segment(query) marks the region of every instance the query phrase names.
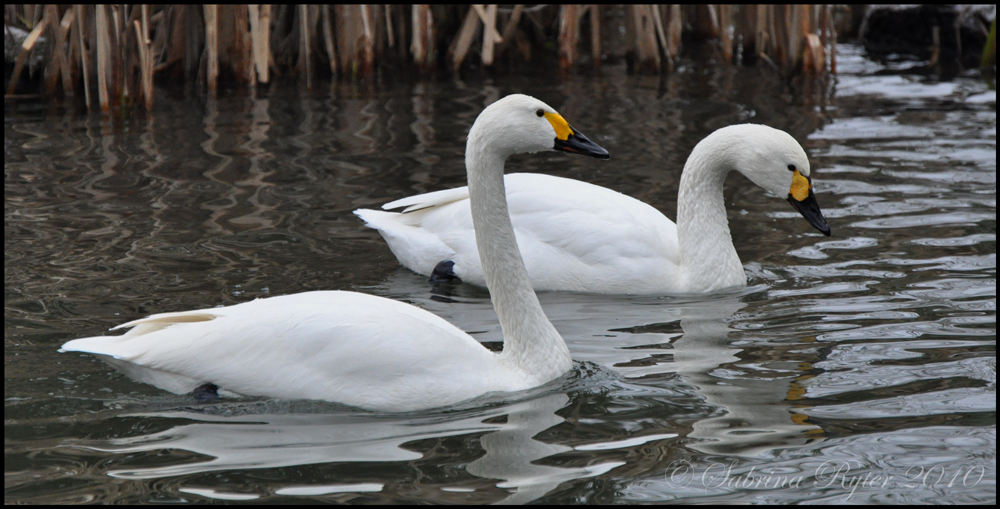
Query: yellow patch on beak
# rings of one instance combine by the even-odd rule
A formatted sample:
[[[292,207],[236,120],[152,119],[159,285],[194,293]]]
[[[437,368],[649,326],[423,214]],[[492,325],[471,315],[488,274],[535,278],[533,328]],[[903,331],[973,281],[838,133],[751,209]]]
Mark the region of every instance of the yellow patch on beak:
[[[789,192],[793,199],[800,202],[804,200],[808,197],[811,185],[808,179],[801,175],[797,170],[793,172],[793,180]]]
[[[574,134],[567,121],[562,116],[557,113],[547,113],[543,114],[553,127],[556,133],[557,140],[566,141],[570,135]]]

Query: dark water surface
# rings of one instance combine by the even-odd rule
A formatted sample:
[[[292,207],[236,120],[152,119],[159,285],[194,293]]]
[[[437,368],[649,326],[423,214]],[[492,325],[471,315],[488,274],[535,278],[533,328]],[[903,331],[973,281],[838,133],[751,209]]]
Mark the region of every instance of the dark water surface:
[[[842,46],[836,83],[785,86],[766,69],[685,69],[664,79],[625,76],[620,68],[606,67],[603,78],[506,78],[486,83],[409,84],[369,90],[342,85],[309,94],[278,86],[260,98],[228,98],[209,103],[159,96],[154,118],[117,126],[43,105],[5,103],[5,503],[273,501],[494,503],[499,502],[990,502],[996,499],[996,93],[974,75],[942,81],[896,65],[868,62],[853,48]],[[515,91],[542,98],[613,155],[610,162],[550,153],[512,158],[508,170],[545,172],[610,187],[652,204],[674,219],[680,171],[691,147],[716,128],[748,120],[784,129],[801,141],[811,157],[818,199],[834,233],[829,239],[814,230],[786,203],[733,174],[724,193],[735,243],[751,279],[746,291],[700,297],[621,297],[544,293],[539,297],[577,360],[573,373],[534,391],[479,399],[453,408],[406,414],[376,414],[322,402],[245,399],[202,405],[131,380],[88,354],[56,353],[61,344],[155,312],[182,311],[316,289],[348,289],[399,299],[435,312],[494,347],[502,338],[485,290],[455,283],[432,291],[424,278],[401,268],[376,231],[364,228],[351,211],[422,192],[464,185],[464,135],[484,105]]]

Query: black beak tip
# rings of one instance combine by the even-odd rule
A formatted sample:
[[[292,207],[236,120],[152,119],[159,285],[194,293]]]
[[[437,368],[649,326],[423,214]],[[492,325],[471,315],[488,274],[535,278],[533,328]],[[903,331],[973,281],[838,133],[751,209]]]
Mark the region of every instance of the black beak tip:
[[[579,154],[599,159],[610,159],[610,155],[608,151],[590,140],[586,136],[579,132],[574,130],[572,134],[565,140],[555,139],[555,150]]]
[[[830,238],[832,231],[822,214],[816,201],[811,191],[809,196],[801,202],[797,201],[790,194],[786,200],[815,228],[826,236]]]

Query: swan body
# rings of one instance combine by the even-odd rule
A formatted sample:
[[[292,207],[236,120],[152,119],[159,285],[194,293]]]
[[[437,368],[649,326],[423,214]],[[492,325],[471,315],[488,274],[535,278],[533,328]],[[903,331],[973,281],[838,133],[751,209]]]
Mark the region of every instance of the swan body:
[[[813,195],[808,158],[801,146],[788,133],[762,125],[742,124],[719,129],[700,142],[689,157],[682,174],[678,203],[678,224],[647,204],[609,189],[575,180],[539,174],[509,174],[505,179],[510,214],[518,244],[534,289],[619,294],[657,294],[710,292],[747,284],[743,266],[733,245],[723,200],[722,185],[729,171],[739,171],[760,186],[778,196],[784,196],[815,227],[829,236],[830,232]],[[486,282],[476,249],[468,188],[463,187],[408,197],[385,204],[382,209],[404,208],[402,212],[361,209],[354,212],[383,236],[400,262],[415,272],[434,277],[442,262],[449,262],[450,275],[480,287]]]
[[[676,278],[680,262],[675,224],[650,205],[612,190],[576,180],[541,174],[515,173],[504,176],[508,205],[518,244],[535,289],[611,293],[656,293]],[[400,262],[416,272],[430,276],[436,264],[443,260],[454,261],[453,273],[464,282],[484,286],[485,282],[475,245],[467,186],[409,197],[387,204],[387,208],[407,207],[413,211],[401,213],[363,209],[355,212],[371,227],[378,229]]]
[[[181,395],[211,383],[222,392],[280,398],[326,400],[379,411],[409,411],[450,405],[491,392],[524,390],[544,384],[570,370],[572,363],[567,346],[539,306],[519,254],[507,211],[503,180],[504,161],[511,154],[556,149],[605,158],[608,153],[574,130],[550,106],[525,95],[512,95],[493,103],[478,117],[469,134],[466,159],[470,194],[484,273],[506,339],[502,353],[492,353],[473,338],[436,315],[404,303],[362,293],[339,291],[316,291],[256,300],[232,306],[154,315],[120,325],[113,329],[132,328],[124,335],[83,338],[68,342],[59,350],[94,353],[133,378]]]
[[[415,402],[434,400],[437,407],[456,403],[487,392],[526,389],[544,382],[506,364],[467,334],[436,315],[407,304],[367,294],[342,291],[316,291],[256,300],[226,307],[153,315],[114,328],[133,328],[126,335],[85,338],[69,342],[61,349],[106,355],[112,358],[111,363],[134,378],[178,394],[187,393],[208,382],[234,393],[292,399],[326,399],[350,405],[380,409],[412,410]],[[416,377],[425,383],[411,383]]]

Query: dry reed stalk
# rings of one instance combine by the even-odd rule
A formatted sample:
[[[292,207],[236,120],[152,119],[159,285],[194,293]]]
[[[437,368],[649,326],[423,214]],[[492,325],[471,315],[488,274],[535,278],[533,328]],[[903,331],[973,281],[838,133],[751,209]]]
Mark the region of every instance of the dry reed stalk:
[[[14,68],[8,90],[6,95],[13,95],[15,91],[16,85],[31,50],[34,46],[46,25],[44,22],[35,24],[32,30],[22,43],[20,51],[16,59]]]
[[[817,34],[809,33],[804,36],[803,40],[804,46],[802,62],[803,71],[810,74],[817,74],[822,71],[825,63],[825,58],[822,44]]]
[[[255,5],[247,5],[248,11],[253,59],[257,82],[267,84],[269,80],[268,52],[269,48],[268,39],[269,19],[265,19],[264,11],[270,11],[270,5],[259,6]],[[331,55],[331,68],[335,70],[335,57]],[[327,10],[324,8],[324,22],[328,24]],[[268,12],[265,18],[270,18]],[[331,40],[328,44],[332,44]]]
[[[602,61],[601,26],[600,6],[596,4],[589,5],[591,25],[591,51],[592,61],[595,68],[600,68]]]
[[[220,18],[220,40],[222,47],[228,49],[222,54],[229,57],[227,63],[233,71],[235,79],[251,87],[256,86],[255,60],[254,62],[252,35],[250,29],[249,10],[242,5],[226,5]],[[316,6],[311,6],[310,10],[315,10]],[[310,19],[316,19],[315,15]]]
[[[670,16],[667,27],[668,53],[668,68],[672,71],[675,63],[680,53],[682,37],[682,14],[680,5],[674,4],[669,6],[669,12]]]
[[[375,48],[374,28],[372,25],[371,17],[367,5],[359,5],[362,22],[363,32],[363,59],[360,74],[364,76],[370,76],[374,70]]]
[[[62,76],[63,90],[64,94],[69,95],[73,93],[73,69],[72,71],[73,54],[75,46],[71,41],[70,30],[74,26],[75,12],[71,7],[65,12],[59,25],[57,41],[62,41],[57,44],[60,48],[66,47],[68,52],[63,59],[63,69]]]
[[[218,5],[204,5],[205,27],[205,43],[207,55],[207,84],[209,93],[212,98],[216,97],[219,67],[218,50]]]
[[[524,6],[521,4],[516,4],[514,7],[510,17],[505,25],[501,37],[504,44],[508,43],[513,35],[522,15]]]
[[[634,32],[635,46],[637,63],[635,67],[642,72],[659,72],[661,68],[660,58],[657,46],[654,24],[652,18],[652,7],[647,5],[631,5]]]
[[[752,61],[756,52],[756,47],[757,23],[759,6],[755,5],[742,5],[739,9],[739,42],[741,46],[741,56],[744,61]]]
[[[802,63],[804,72],[812,74],[819,74],[826,68],[825,45],[823,38],[818,34],[823,34],[823,22],[821,14],[822,6],[814,6],[804,6],[808,11],[808,26],[803,25],[803,35],[804,39],[803,58]]]
[[[59,24],[60,18],[57,6],[50,4],[43,7],[43,22],[51,35],[49,39],[56,42],[56,44],[50,44],[48,48],[48,61],[44,71],[45,79],[45,90],[48,95],[54,94],[61,75],[68,74],[68,66],[65,61],[65,56],[63,52],[64,42],[60,40],[60,29]]]
[[[696,37],[700,39],[715,39],[719,37],[719,23],[715,5],[709,4],[698,4],[685,6],[684,10],[687,17],[687,21]]]
[[[723,61],[727,63],[732,63],[733,45],[733,40],[730,28],[732,24],[732,9],[731,5],[719,4],[718,9],[719,37],[720,39]]]
[[[386,32],[389,47],[392,48],[395,46],[394,38],[395,40],[394,34],[391,11],[391,6],[388,4],[384,4]]]
[[[579,30],[580,6],[576,4],[569,4],[560,6],[560,29],[558,39],[559,45],[560,69],[567,70],[573,66],[576,58],[576,48],[578,40]]]
[[[357,72],[355,68],[357,52],[357,26],[361,23],[356,19],[358,11],[345,4],[337,4],[333,6],[334,12],[333,20],[334,24],[334,33],[337,38],[336,45],[338,52],[338,66],[340,73],[355,76]],[[275,26],[283,26],[280,21]]]
[[[79,42],[81,62],[85,96],[85,102],[88,110],[92,107],[92,102],[90,92],[89,66],[87,49],[84,43],[84,28],[86,25],[84,17],[84,11],[82,5],[77,4],[72,7],[76,14],[77,33]]]
[[[109,80],[111,108],[119,107],[123,99],[129,96],[129,89],[125,78],[122,37],[128,35],[123,28],[122,14],[119,5],[110,5],[109,58],[111,75]]]
[[[496,45],[494,49],[494,59],[500,57],[514,39],[515,30],[523,12],[523,4],[516,4],[513,8],[510,16],[505,23],[501,36],[503,42]],[[498,24],[499,22],[499,13],[498,15]]]
[[[818,35],[821,30],[820,18],[822,6],[815,4],[805,6],[809,12],[810,29],[809,30],[810,33],[814,33]]]
[[[470,8],[466,15],[461,28],[449,52],[452,53],[453,69],[457,71],[460,67],[471,46],[480,19],[474,8]]]
[[[658,5],[652,5],[650,8],[652,12],[652,18],[660,46],[667,61],[667,67],[672,70],[673,64],[668,46],[668,41],[662,21],[662,14]]]
[[[143,4],[141,8],[142,24],[143,46],[146,52],[144,64],[143,83],[146,96],[146,106],[148,111],[152,109],[154,86],[153,78],[154,68],[154,62],[158,55],[153,51],[152,42],[150,39],[150,21],[148,5]]]
[[[261,58],[264,62],[262,75],[263,79],[259,78],[261,82],[268,83],[271,69],[274,65],[271,47],[269,43],[271,36],[272,5],[265,4],[261,6],[260,10],[261,44],[262,50],[265,56]]]
[[[322,24],[324,35],[324,44],[330,63],[330,69],[333,76],[336,77],[338,73],[337,70],[337,59],[335,47],[335,43],[330,20],[330,6],[321,6],[322,20]]]
[[[7,6],[6,11],[34,29],[20,50],[8,93],[12,93],[32,51],[39,49],[37,38],[47,30],[51,33],[44,78],[47,91],[54,92],[61,77],[63,91],[68,94],[79,84],[79,72],[89,108],[91,74],[97,71],[100,108],[105,112],[140,94],[148,109],[152,103],[154,74],[183,58],[186,78],[208,85],[209,94],[216,94],[221,67],[230,66],[239,81],[268,83],[276,55],[280,65],[273,72],[295,65],[310,85],[314,77],[313,61],[324,49],[335,75],[351,68],[353,75],[370,75],[385,46],[396,47],[396,40],[411,39],[410,52],[418,70],[427,70],[435,58],[433,15],[428,5],[412,5],[410,18],[392,19],[403,12],[390,5],[336,6],[336,17],[328,7],[281,5],[271,35],[271,6],[204,6],[203,16],[189,6],[105,5],[94,7],[93,19],[88,19],[88,7],[76,5],[64,10],[55,5]],[[662,51],[668,71],[672,70],[680,51],[682,26],[687,22],[708,37],[718,37],[724,61],[731,61],[737,43],[742,44],[744,59],[755,54],[787,75],[798,68],[809,74],[836,70],[836,35],[830,5],[816,6],[741,6],[735,14],[730,5],[680,6],[625,5],[627,42],[638,72],[660,72]],[[517,3],[501,21],[497,4],[471,5],[448,53],[453,68],[458,69],[470,51],[482,21],[481,63],[489,67],[510,44],[515,43],[523,58],[529,60],[531,46],[518,24],[527,16],[539,41],[552,28],[549,20],[558,19],[560,68],[571,69],[578,58],[581,19],[590,12],[591,57],[596,68],[601,64],[601,7],[597,5],[561,5],[557,17],[536,15],[543,6],[529,8]]]
[[[476,9],[482,18],[485,28],[481,55],[482,61],[485,66],[492,66],[494,59],[494,45],[504,41],[496,29],[497,4],[490,4],[486,6],[484,11],[480,8]]]
[[[484,24],[484,37],[492,37],[495,43],[501,43],[504,41],[496,28],[495,17],[495,11],[491,23],[487,8],[490,7],[496,8],[497,4],[492,4],[486,7],[482,4],[473,4],[472,6],[481,20]]]
[[[143,93],[144,101],[147,110],[152,110],[153,94],[153,70],[151,50],[151,42],[148,35],[149,31],[149,26],[148,7],[144,3],[141,7],[141,12],[142,19],[133,21],[135,31],[138,45],[140,62],[141,88]]]
[[[108,27],[107,5],[96,5],[95,30],[97,34],[97,63],[98,85],[99,100],[101,112],[110,112],[110,94],[108,88],[108,76],[110,72],[110,39]]]
[[[429,5],[425,4],[416,4],[411,7],[412,39],[410,49],[413,56],[413,60],[419,70],[427,70],[434,61],[433,34],[433,18]]]
[[[801,60],[803,51],[801,26],[804,22],[808,22],[807,16],[803,16],[802,6],[796,5],[785,6],[789,14],[788,18],[787,38],[788,36],[786,58],[782,65],[788,76]]]
[[[61,49],[50,43],[48,49],[48,54],[45,59],[45,66],[43,70],[45,79],[45,94],[52,95],[56,89],[56,85],[59,81],[60,64],[62,60]],[[47,40],[55,40],[55,33],[59,31],[59,14],[52,15],[52,10],[56,8],[54,5],[47,5],[42,7],[42,22],[47,30],[51,33]]]
[[[311,88],[312,81],[311,50],[311,33],[309,19],[308,5],[298,4],[299,22],[299,57],[297,67],[300,72],[304,72],[307,89]],[[364,10],[364,5],[360,7]]]
[[[705,7],[708,17],[710,29],[710,37],[715,38],[720,37],[721,26],[717,6],[713,4],[706,4]]]
[[[774,44],[774,59],[779,68],[783,73],[786,71],[785,64],[789,59],[791,23],[791,10],[785,5],[777,5],[773,7],[773,18],[774,22],[773,26]]]

